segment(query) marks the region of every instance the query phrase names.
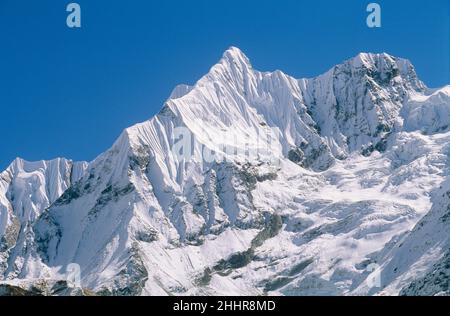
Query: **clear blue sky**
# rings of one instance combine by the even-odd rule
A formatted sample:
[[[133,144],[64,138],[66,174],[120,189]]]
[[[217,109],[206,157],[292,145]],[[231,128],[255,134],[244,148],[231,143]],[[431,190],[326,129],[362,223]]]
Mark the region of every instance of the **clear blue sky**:
[[[61,156],[77,160],[91,160],[110,146],[124,128],[147,119],[157,112],[174,87],[180,83],[194,84],[220,57],[228,46],[238,46],[248,55],[257,69],[264,70],[280,69],[296,77],[311,77],[322,73],[333,65],[362,52],[384,52],[408,58],[414,63],[421,78],[429,87],[436,87],[450,83],[449,66],[449,14],[450,0],[400,0],[376,1],[382,5],[383,28],[370,30],[365,23],[367,1],[357,0],[326,1],[272,0],[197,0],[161,1],[141,0],[116,1],[96,0],[79,0],[82,10],[82,29],[74,30],[66,26],[66,5],[71,1],[57,0],[0,0],[0,133],[2,141],[0,148],[0,169],[4,168],[17,156],[30,160],[48,159]]]

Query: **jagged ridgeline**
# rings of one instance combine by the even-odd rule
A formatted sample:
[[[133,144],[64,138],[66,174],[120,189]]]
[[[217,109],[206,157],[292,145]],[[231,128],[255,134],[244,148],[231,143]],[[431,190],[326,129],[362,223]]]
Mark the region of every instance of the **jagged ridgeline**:
[[[448,205],[448,162],[450,150],[450,87],[429,90],[419,79],[410,61],[385,54],[360,54],[313,79],[296,79],[281,72],[261,72],[254,69],[246,56],[238,48],[230,48],[210,71],[193,86],[182,85],[176,88],[158,115],[148,121],[126,129],[110,149],[90,163],[78,163],[63,159],[31,163],[18,159],[0,175],[0,295],[373,295],[448,294]],[[181,129],[189,132],[189,156],[180,156],[173,150],[178,144],[177,132]],[[381,273],[381,283],[374,286],[369,282],[374,264]],[[214,159],[205,159],[205,149],[218,154]],[[79,276],[70,269],[79,266]],[[78,278],[79,283],[72,284],[71,277]],[[246,155],[256,148],[256,155]]]

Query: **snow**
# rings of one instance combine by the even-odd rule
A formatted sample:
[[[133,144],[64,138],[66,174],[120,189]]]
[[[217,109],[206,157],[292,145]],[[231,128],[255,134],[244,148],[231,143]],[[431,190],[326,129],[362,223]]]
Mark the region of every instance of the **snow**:
[[[315,78],[297,79],[278,71],[272,73],[256,71],[246,56],[237,48],[231,47],[210,71],[193,86],[177,86],[159,114],[152,119],[126,129],[110,149],[90,163],[74,163],[64,159],[33,163],[17,159],[0,177],[0,280],[16,284],[58,279],[70,263],[80,264],[82,286],[89,290],[120,295],[396,295],[416,281],[429,291],[442,294],[443,289],[425,285],[435,276],[430,269],[441,271],[439,263],[445,256],[446,224],[437,223],[447,208],[444,188],[448,182],[450,86],[431,91],[419,80],[410,61],[385,54],[362,53]],[[373,262],[382,270],[382,288],[368,286],[370,272],[366,269]],[[187,138],[191,155],[186,157],[173,150],[183,129],[189,131]],[[213,159],[204,159],[207,152],[215,152]],[[431,239],[433,248],[423,244]]]
[[[448,105],[450,101],[450,86],[447,86],[434,92],[429,95],[413,95],[404,107],[405,131],[414,131],[419,130],[424,133],[429,134],[433,134],[437,132],[441,132],[450,130],[450,109]]]

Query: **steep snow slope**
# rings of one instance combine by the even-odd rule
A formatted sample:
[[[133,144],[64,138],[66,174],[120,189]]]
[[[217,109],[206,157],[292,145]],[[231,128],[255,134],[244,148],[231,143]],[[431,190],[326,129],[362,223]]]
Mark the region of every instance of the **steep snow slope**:
[[[159,114],[150,120],[125,130],[110,150],[101,155],[76,177],[39,207],[38,215],[45,209],[33,226],[32,246],[17,258],[33,256],[34,260],[25,260],[14,283],[58,279],[62,270],[72,263],[80,264],[82,287],[103,294],[125,295],[274,294],[295,295],[334,294],[377,294],[381,288],[368,287],[369,267],[372,263],[387,264],[395,255],[383,255],[398,246],[398,242],[431,208],[430,196],[448,176],[448,128],[450,124],[448,88],[431,91],[418,79],[413,67],[408,61],[385,54],[360,54],[316,78],[296,80],[279,71],[265,73],[254,70],[246,56],[236,48],[230,48],[212,70],[193,86],[178,85]],[[388,294],[398,294],[402,287],[394,285],[397,279],[390,276],[384,285]],[[421,270],[412,270],[412,278],[419,277]],[[15,212],[21,208],[9,206]],[[421,122],[421,113],[427,114]],[[179,143],[188,145],[181,149]]]
[[[377,260],[383,263],[381,273],[384,289],[379,293],[383,294],[420,295],[450,295],[450,288],[449,284],[450,276],[450,225],[450,179],[449,177],[435,193],[433,197],[433,206],[431,210],[416,226],[412,231],[403,238],[391,249],[386,250],[380,253]],[[446,150],[450,153],[449,133],[446,133],[447,145]]]

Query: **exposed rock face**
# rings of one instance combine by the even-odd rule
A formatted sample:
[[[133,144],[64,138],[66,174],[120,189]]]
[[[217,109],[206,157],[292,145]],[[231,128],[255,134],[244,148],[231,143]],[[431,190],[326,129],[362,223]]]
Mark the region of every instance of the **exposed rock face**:
[[[28,291],[24,289],[21,287],[14,286],[6,284],[0,284],[0,296],[42,296],[42,293],[39,291]]]
[[[442,260],[437,263],[433,265],[432,269],[424,276],[414,281],[400,291],[400,295],[409,296],[450,296],[450,252],[447,252]]]

